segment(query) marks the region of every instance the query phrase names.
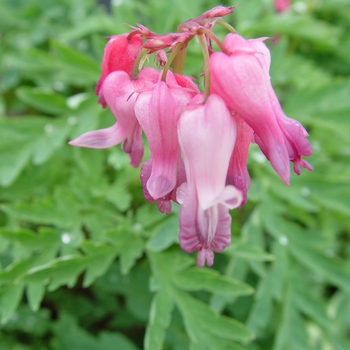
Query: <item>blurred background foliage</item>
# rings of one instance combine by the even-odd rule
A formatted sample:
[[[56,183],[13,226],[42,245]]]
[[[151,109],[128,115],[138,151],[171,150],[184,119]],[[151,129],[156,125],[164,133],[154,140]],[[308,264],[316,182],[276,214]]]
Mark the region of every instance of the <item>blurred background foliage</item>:
[[[244,37],[270,36],[275,40],[268,42],[272,55],[271,73],[273,84],[287,114],[303,123],[309,131],[314,153],[309,160],[314,167],[314,172],[303,171],[302,177],[292,176],[290,187],[285,187],[254,144],[250,149],[249,168],[252,178],[248,204],[240,210],[232,212],[232,245],[221,254],[217,254],[214,267],[198,269],[195,265],[195,257],[182,252],[178,245],[178,208],[169,216],[162,216],[153,204],[143,200],[138,169],[133,169],[119,147],[103,150],[82,149],[68,146],[67,141],[88,130],[111,125],[114,119],[110,112],[101,108],[94,93],[106,36],[128,31],[127,24],[141,23],[158,32],[173,31],[179,23],[219,4],[213,0],[178,0],[170,2],[161,0],[113,0],[108,8],[92,0],[0,0],[0,203],[0,349],[105,350],[165,349],[218,350],[237,349],[260,350],[350,350],[350,186],[350,0],[294,0],[291,10],[277,14],[271,0],[244,0],[227,19]],[[187,73],[198,77],[201,72],[199,46],[193,42],[188,51]],[[217,33],[223,37],[224,31],[218,27]]]

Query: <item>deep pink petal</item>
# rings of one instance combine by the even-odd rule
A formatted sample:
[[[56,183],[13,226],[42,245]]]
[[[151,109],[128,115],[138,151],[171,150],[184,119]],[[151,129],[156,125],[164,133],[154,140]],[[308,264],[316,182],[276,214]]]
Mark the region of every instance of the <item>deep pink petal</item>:
[[[143,92],[139,96],[135,105],[135,110],[136,116],[142,128],[148,139],[152,158],[152,170],[149,178],[147,182],[147,189],[149,193],[155,200],[163,197],[173,190],[176,184],[177,165],[180,154],[180,149],[177,136],[177,124],[180,113],[183,107],[188,104],[194,93],[177,85],[172,73],[168,71],[168,75],[176,85],[169,87],[167,83],[160,80],[152,90]]]
[[[142,45],[142,37],[139,35],[134,35],[130,38],[128,38],[128,34],[122,34],[120,35],[112,36],[106,44],[102,61],[102,72],[100,78],[97,83],[95,90],[96,94],[99,95],[99,101],[105,108],[106,102],[104,98],[100,93],[101,87],[106,77],[112,72],[120,70],[130,74],[132,70],[135,60],[141,49]]]

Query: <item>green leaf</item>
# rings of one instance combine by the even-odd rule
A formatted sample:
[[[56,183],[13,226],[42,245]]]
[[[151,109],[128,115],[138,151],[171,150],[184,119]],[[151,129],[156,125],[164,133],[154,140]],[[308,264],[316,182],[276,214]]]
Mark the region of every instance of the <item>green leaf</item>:
[[[25,281],[30,283],[34,282],[45,281],[48,285],[48,291],[54,291],[59,287],[63,285],[67,285],[69,287],[73,287],[75,284],[77,279],[82,272],[86,267],[86,261],[80,256],[64,256],[59,258],[51,260],[49,263],[37,266],[32,268],[28,270],[25,277]]]
[[[284,299],[281,324],[279,328],[274,347],[274,350],[282,350],[289,349],[294,350],[303,349],[307,350],[311,350],[313,349],[309,346],[306,328],[302,318],[297,309],[295,305],[294,297],[295,293],[290,284],[287,293],[286,298]]]
[[[31,157],[36,164],[44,163],[58,149],[63,145],[70,128],[66,120],[62,119],[55,120],[39,117],[24,117],[22,118],[0,119],[0,185],[7,186],[12,184],[26,165]]]
[[[73,48],[63,44],[57,41],[53,41],[52,46],[55,56],[60,67],[60,70],[58,75],[62,80],[76,85],[95,84],[99,77],[100,73],[100,64],[89,56]]]
[[[23,284],[16,284],[10,286],[6,288],[0,292],[0,305],[1,319],[1,323],[6,323],[9,319],[18,306],[20,302],[23,292],[24,287]]]
[[[144,240],[131,232],[126,231],[121,228],[120,230],[116,230],[110,231],[107,235],[108,238],[111,239],[119,251],[120,257],[121,270],[122,274],[127,274],[134,265],[137,259],[142,255],[144,248]]]
[[[26,294],[28,301],[28,303],[32,311],[38,311],[41,302],[44,296],[45,291],[46,289],[44,283],[40,281],[38,282],[33,282],[27,285]]]
[[[62,96],[51,91],[47,91],[39,88],[21,87],[16,90],[16,94],[18,98],[26,104],[37,109],[39,111],[50,114],[60,114],[70,112],[66,102]]]
[[[163,289],[155,295],[153,299],[150,312],[150,316],[146,331],[144,342],[145,350],[162,350],[163,348],[165,334],[165,330],[169,327],[171,317],[171,313],[173,308],[174,303],[170,291],[165,288],[161,288]]]
[[[163,223],[160,226],[156,231],[154,235],[147,244],[148,248],[154,251],[161,251],[166,249],[170,247],[174,243],[178,242],[179,226],[178,221],[178,217],[173,216],[167,220]]]
[[[88,241],[84,241],[82,245],[83,250],[87,253],[86,257],[87,263],[87,268],[84,279],[83,286],[86,287],[90,286],[97,278],[104,274],[115,258],[118,253],[115,247],[111,247],[106,245],[96,244]]]
[[[116,180],[109,188],[106,194],[106,199],[110,202],[115,205],[115,206],[118,210],[123,211],[127,210],[130,206],[130,204],[132,199],[131,195],[127,189],[126,186],[125,181],[121,180]]]
[[[194,291],[203,289],[211,292],[227,296],[234,297],[241,295],[247,295],[252,294],[254,290],[248,285],[240,281],[235,280],[229,277],[219,275],[219,273],[214,270],[205,268],[193,268],[182,272],[173,276],[172,281],[177,287],[183,290]]]
[[[179,308],[184,320],[187,331],[191,339],[194,340],[206,337],[206,333],[224,340],[239,341],[248,342],[252,340],[254,336],[252,332],[246,328],[243,324],[228,317],[219,315],[202,302],[192,297],[186,293],[178,291],[173,291],[175,297],[176,303]]]

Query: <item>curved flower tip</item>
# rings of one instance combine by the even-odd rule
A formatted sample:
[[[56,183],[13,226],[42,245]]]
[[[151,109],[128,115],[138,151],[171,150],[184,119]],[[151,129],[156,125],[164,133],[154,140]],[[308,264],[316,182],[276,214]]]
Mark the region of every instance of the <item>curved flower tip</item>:
[[[91,148],[96,148],[100,149],[102,148],[106,148],[117,145],[119,143],[124,140],[125,136],[126,136],[123,130],[121,130],[118,123],[115,124],[108,128],[98,130],[90,131],[81,135],[75,139],[69,142],[70,145]]]
[[[176,177],[176,182],[175,186],[170,189],[166,194],[156,199],[151,195],[148,189],[148,182],[149,182],[152,170],[152,159],[148,159],[141,167],[140,177],[142,184],[143,190],[143,194],[146,200],[150,202],[158,201],[157,206],[159,211],[167,215],[171,213],[172,207],[171,201],[178,202],[177,197],[178,187],[182,188],[185,184],[186,178],[183,162],[179,156],[177,164]],[[153,186],[158,186],[157,182],[150,185]],[[159,189],[155,189],[155,193],[159,191]],[[167,181],[169,179],[164,179]]]

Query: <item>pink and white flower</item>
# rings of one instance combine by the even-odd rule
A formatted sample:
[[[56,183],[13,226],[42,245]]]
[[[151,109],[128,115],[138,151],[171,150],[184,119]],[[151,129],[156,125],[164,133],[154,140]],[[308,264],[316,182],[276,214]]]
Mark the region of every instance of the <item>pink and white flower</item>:
[[[205,262],[210,266],[213,262],[213,249],[219,252],[229,245],[231,237],[231,217],[227,210],[238,207],[242,200],[242,193],[231,185],[226,185],[226,178],[231,155],[235,144],[236,136],[236,124],[225,104],[219,96],[213,94],[208,97],[207,101],[203,104],[203,96],[199,95],[195,98],[182,114],[179,121],[178,130],[180,144],[184,159],[187,182],[178,189],[178,200],[182,205],[180,213],[180,245],[186,251],[191,252],[198,250],[197,262],[199,266],[203,266]]]

